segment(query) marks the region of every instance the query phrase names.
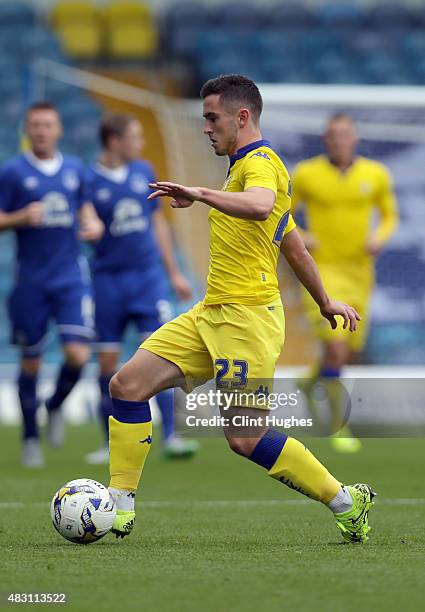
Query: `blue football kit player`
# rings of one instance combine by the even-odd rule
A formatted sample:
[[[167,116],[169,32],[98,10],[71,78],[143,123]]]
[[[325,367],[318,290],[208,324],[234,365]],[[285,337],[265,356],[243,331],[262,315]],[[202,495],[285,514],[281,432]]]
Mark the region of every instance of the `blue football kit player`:
[[[22,463],[28,467],[42,467],[43,459],[36,419],[38,401],[36,390],[38,374],[42,363],[41,355],[46,339],[50,319],[55,321],[63,347],[64,359],[53,394],[46,402],[48,413],[48,437],[52,446],[60,446],[63,440],[63,425],[60,406],[77,382],[90,354],[89,343],[94,336],[90,279],[87,263],[81,254],[79,240],[98,240],[103,232],[103,225],[85,196],[83,164],[76,158],[63,155],[56,148],[62,133],[60,117],[55,107],[45,102],[32,105],[27,111],[25,128],[30,145],[30,150],[6,162],[0,172],[0,230],[15,230],[17,249],[17,261],[14,284],[8,303],[12,332],[12,342],[21,348],[21,360],[18,387],[23,423]]]
[[[108,446],[108,419],[112,412],[112,405],[109,393],[109,381],[118,368],[122,338],[127,325],[132,322],[142,337],[146,337],[171,318],[171,306],[169,300],[170,283],[180,300],[188,300],[191,296],[190,286],[179,271],[173,253],[169,227],[157,200],[150,201],[146,198],[151,192],[148,184],[155,179],[151,164],[139,158],[144,142],[142,126],[136,119],[128,115],[114,114],[105,117],[100,125],[101,157],[89,170],[86,181],[89,197],[105,226],[105,232],[101,240],[94,244],[94,253],[91,263],[95,304],[96,345],[98,352],[100,371],[99,378],[100,398],[99,413],[106,435],[105,446],[87,455],[86,460],[93,464],[107,463],[109,459]],[[179,437],[174,430],[174,411],[172,390],[158,393],[157,400],[162,417],[163,453],[168,458],[191,456],[197,450],[197,442]]]

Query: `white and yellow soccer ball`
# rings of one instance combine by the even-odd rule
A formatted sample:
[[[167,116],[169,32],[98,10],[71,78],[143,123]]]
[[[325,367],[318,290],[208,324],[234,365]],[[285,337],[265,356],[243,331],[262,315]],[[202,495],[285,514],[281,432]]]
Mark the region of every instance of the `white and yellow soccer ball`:
[[[56,530],[66,539],[74,543],[85,544],[97,541],[105,536],[111,530],[116,514],[115,503],[107,488],[97,481],[86,478],[81,478],[65,483],[55,494],[52,500],[50,508],[51,519]]]

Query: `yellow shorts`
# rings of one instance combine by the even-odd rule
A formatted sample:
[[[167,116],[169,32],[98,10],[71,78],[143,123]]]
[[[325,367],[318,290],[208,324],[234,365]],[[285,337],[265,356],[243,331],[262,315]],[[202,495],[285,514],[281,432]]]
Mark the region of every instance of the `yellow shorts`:
[[[364,348],[367,338],[369,326],[369,304],[374,281],[373,270],[365,269],[360,270],[353,267],[333,266],[318,263],[319,272],[328,295],[333,299],[344,302],[355,308],[363,319],[358,323],[356,332],[350,332],[348,328],[344,330],[342,326],[343,322],[342,317],[337,317],[338,327],[333,331],[328,321],[321,316],[319,308],[309,294],[305,290],[303,298],[307,316],[314,329],[316,335],[322,342],[345,341],[353,351],[358,352]]]
[[[284,344],[285,325],[283,307],[280,299],[266,305],[251,306],[240,304],[204,305],[201,301],[187,312],[165,324],[139,346],[176,364],[185,375],[188,391],[205,381],[215,378],[218,387],[244,388],[248,380],[273,380],[276,364]]]

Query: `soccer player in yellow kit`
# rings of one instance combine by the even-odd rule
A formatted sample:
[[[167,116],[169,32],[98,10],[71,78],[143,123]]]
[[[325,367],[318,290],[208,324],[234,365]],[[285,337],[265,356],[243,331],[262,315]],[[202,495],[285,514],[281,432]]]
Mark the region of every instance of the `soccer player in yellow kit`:
[[[149,197],[170,196],[174,208],[187,208],[200,201],[210,206],[210,264],[207,293],[203,301],[153,333],[133,356],[111,380],[110,389],[114,410],[110,420],[110,491],[117,503],[117,514],[112,531],[121,538],[131,532],[135,521],[134,498],[152,439],[152,426],[149,399],[163,389],[183,385],[190,388],[194,381],[215,378],[218,387],[235,384],[241,389],[254,379],[272,379],[284,338],[284,316],[277,283],[276,265],[282,241],[284,254],[300,279],[312,294],[325,318],[336,328],[335,315],[343,316],[345,326],[354,331],[359,316],[351,306],[331,300],[325,292],[313,260],[306,250],[290,214],[289,177],[286,169],[267,141],[262,139],[259,125],[262,103],[260,92],[252,81],[240,75],[225,75],[209,81],[202,86],[204,129],[217,155],[230,155],[230,168],[222,190],[183,186],[167,181],[150,185],[157,190]],[[369,512],[374,494],[370,487],[364,484],[344,486],[297,440],[266,426],[253,427],[250,437],[244,437],[233,430],[225,432],[231,449],[266,469],[270,476],[306,495],[327,505],[335,515],[337,525],[348,542],[364,542],[367,538]],[[233,407],[234,412],[244,408]]]
[[[348,114],[340,113],[331,117],[327,124],[324,141],[327,153],[302,162],[295,168],[292,178],[292,207],[294,211],[303,202],[306,216],[307,230],[302,233],[306,246],[313,256],[326,289],[332,296],[354,306],[362,318],[362,324],[356,334],[349,334],[343,327],[330,332],[317,315],[317,308],[309,295],[305,294],[306,311],[323,346],[320,364],[316,367],[311,380],[306,382],[305,389],[310,396],[314,384],[319,378],[326,387],[332,417],[333,447],[340,452],[354,452],[360,449],[361,441],[352,437],[348,425],[344,425],[342,388],[338,380],[342,367],[353,360],[356,354],[364,348],[368,329],[368,307],[374,284],[375,260],[397,225],[397,210],[390,174],[382,163],[356,155],[357,137],[354,120]],[[375,211],[379,216],[379,221],[375,228],[372,222]]]

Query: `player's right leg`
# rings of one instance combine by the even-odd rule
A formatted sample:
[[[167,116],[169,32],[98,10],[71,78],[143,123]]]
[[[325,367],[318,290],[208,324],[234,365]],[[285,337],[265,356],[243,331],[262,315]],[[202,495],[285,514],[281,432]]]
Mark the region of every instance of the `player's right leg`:
[[[152,422],[149,403],[149,399],[163,390],[174,387],[185,386],[186,379],[207,379],[212,377],[213,370],[210,356],[196,328],[196,318],[199,306],[167,323],[151,335],[134,355],[111,379],[110,390],[113,407],[113,415],[109,418],[110,490],[117,503],[117,515],[113,528],[115,535],[123,537],[130,533],[134,525],[134,498],[152,441]]]
[[[113,415],[109,420],[109,436],[110,470],[111,479],[109,488],[117,503],[117,512],[112,531],[117,537],[123,537],[131,532],[135,519],[134,500],[144,466],[152,441],[152,423],[149,400],[162,390],[182,384],[183,375],[178,366],[157,355],[140,348],[127,363],[111,378],[110,389],[113,407]]]

